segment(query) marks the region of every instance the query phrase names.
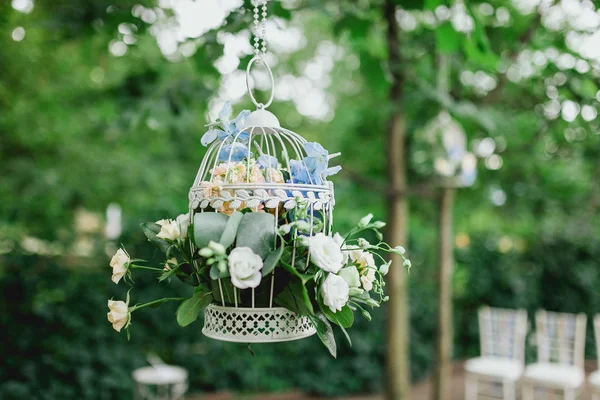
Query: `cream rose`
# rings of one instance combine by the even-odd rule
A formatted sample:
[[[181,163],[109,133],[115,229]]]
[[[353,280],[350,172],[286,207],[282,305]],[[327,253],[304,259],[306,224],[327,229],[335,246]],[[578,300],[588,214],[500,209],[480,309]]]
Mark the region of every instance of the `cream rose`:
[[[343,255],[339,246],[333,238],[322,233],[319,233],[309,239],[309,250],[312,262],[325,271],[329,272],[336,273],[343,267]]]
[[[174,241],[181,237],[181,233],[178,222],[170,219],[165,219],[155,222],[161,226],[161,230],[157,235],[157,237],[166,240]]]
[[[349,286],[343,278],[334,274],[330,273],[321,285],[320,294],[324,304],[334,313],[341,310],[347,303],[349,299]]]
[[[373,282],[375,281],[375,269],[371,268],[367,268],[362,274],[360,280],[361,278],[362,285],[365,290],[368,291],[372,290],[373,286]]]
[[[178,262],[176,258],[170,258],[172,259],[167,260],[162,270],[169,271],[174,267],[176,267],[178,266]]]
[[[282,173],[278,170],[274,168],[266,168],[265,172],[266,180],[267,182],[272,183],[284,183],[285,181]]]
[[[260,284],[262,276],[260,271],[263,266],[262,258],[254,253],[250,247],[239,247],[232,250],[229,256],[228,263],[232,284],[239,289],[254,288]]]
[[[180,232],[180,236],[183,240],[187,237],[187,233],[190,223],[190,221],[189,214],[187,213],[179,215],[176,219],[176,221],[179,227]]]
[[[124,277],[127,272],[130,261],[130,257],[128,255],[123,249],[119,249],[112,258],[110,262],[110,266],[112,267],[113,272],[112,276],[112,280],[116,285]]]
[[[370,253],[356,248],[349,252],[349,256],[352,261],[358,264],[360,268],[368,267],[375,268],[375,261],[373,256],[374,255]]]
[[[110,323],[112,323],[113,328],[118,332],[120,332],[122,328],[127,326],[129,322],[130,318],[130,312],[129,314],[128,304],[122,301],[118,301],[108,300],[108,306],[110,310],[107,314],[108,319]]]

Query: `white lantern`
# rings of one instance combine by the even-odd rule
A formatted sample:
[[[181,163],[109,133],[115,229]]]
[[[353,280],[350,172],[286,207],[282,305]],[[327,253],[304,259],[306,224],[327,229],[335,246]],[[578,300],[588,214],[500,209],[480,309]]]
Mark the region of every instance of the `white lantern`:
[[[183,368],[175,366],[160,363],[137,369],[133,372],[133,378],[136,384],[134,400],[178,400],[182,399],[186,392],[188,387],[188,372]]]

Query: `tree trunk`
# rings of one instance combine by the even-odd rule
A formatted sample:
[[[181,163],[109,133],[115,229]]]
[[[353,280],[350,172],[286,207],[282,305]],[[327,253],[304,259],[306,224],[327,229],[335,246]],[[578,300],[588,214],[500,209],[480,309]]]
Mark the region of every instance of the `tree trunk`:
[[[449,400],[451,393],[451,364],[453,335],[452,322],[452,281],[453,259],[453,238],[452,217],[455,192],[455,188],[443,187],[439,202],[439,255],[440,261],[438,281],[438,304],[436,345],[435,349],[436,359],[434,374],[434,381],[433,400]]]
[[[406,174],[405,137],[405,117],[401,111],[400,104],[402,99],[403,79],[398,33],[398,27],[395,15],[396,8],[392,0],[386,0],[383,10],[384,18],[387,23],[387,39],[389,59],[389,67],[392,78],[392,84],[390,89],[389,98],[392,110],[388,127],[386,149],[387,166],[389,193],[387,197],[388,219],[388,241],[393,246],[407,244],[408,208],[406,196],[407,179]],[[406,284],[406,272],[402,265],[402,259],[397,255],[390,255],[394,266],[390,270],[387,288],[390,298],[388,305],[386,385],[386,400],[408,400],[410,396],[410,370],[408,346],[409,342],[409,317],[408,300]]]

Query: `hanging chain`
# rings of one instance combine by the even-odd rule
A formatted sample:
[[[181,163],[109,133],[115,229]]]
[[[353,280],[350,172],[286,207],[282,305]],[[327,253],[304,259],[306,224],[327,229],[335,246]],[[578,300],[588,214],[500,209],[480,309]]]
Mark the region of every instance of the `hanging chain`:
[[[251,0],[254,7],[254,26],[253,30],[254,40],[254,51],[255,57],[261,58],[261,52],[263,57],[267,51],[266,30],[267,6],[267,0]],[[262,18],[263,19],[259,20],[259,7],[262,6]]]

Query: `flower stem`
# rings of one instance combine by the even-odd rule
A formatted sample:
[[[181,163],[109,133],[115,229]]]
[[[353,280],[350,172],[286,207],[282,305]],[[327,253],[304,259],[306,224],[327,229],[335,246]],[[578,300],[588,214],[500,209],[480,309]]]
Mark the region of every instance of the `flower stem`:
[[[182,301],[188,299],[186,298],[162,298],[164,299],[160,299],[146,303],[134,306],[129,308],[129,312],[132,312],[138,309],[139,309],[156,304],[157,304],[169,301]]]
[[[144,269],[158,271],[163,271],[163,269],[159,268],[136,265],[133,265],[133,264],[129,266],[130,268],[139,269]]]

